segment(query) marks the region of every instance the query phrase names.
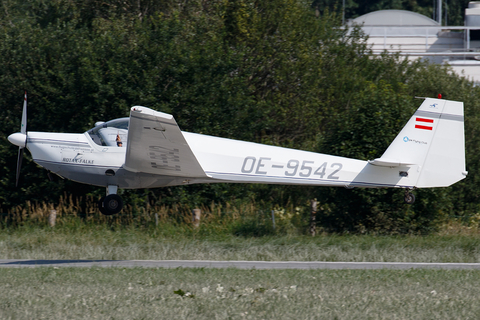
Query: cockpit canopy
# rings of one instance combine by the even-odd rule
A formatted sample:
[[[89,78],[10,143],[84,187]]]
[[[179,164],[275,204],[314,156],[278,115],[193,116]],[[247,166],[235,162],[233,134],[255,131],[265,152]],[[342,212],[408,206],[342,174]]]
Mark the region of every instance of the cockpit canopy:
[[[107,146],[126,147],[127,143],[128,136],[129,118],[127,117],[113,120],[99,124],[93,128],[87,131],[90,136],[95,143],[102,146]]]

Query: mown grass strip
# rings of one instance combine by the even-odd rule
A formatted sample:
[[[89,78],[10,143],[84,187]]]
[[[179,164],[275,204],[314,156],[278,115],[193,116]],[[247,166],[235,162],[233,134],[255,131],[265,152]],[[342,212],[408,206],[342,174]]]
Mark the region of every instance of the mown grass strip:
[[[144,260],[245,260],[268,261],[335,261],[376,262],[433,262],[446,263],[451,262],[480,263],[480,235],[381,236],[363,235],[322,235],[314,237],[298,235],[251,237],[241,237],[227,234],[211,235],[192,232],[181,235],[164,234],[160,229],[145,229],[130,227],[112,229],[104,226],[92,226],[88,228],[42,227],[28,227],[2,230],[0,234],[0,259],[45,259]]]
[[[480,271],[468,270],[459,271],[421,270],[262,270],[206,269],[96,268],[40,268],[36,269],[2,269],[0,276],[0,319],[30,319],[34,318],[63,319],[193,319],[376,319],[474,319],[480,314]]]

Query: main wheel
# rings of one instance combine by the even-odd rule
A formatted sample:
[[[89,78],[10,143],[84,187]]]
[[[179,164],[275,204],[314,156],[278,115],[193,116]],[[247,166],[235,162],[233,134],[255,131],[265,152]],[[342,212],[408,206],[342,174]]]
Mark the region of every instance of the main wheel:
[[[119,213],[122,210],[123,206],[123,202],[121,198],[121,197],[116,194],[111,194],[105,197],[102,197],[99,202],[99,209],[102,214],[107,215],[111,215]]]
[[[98,206],[99,210],[102,214],[107,215],[106,211],[104,209],[103,204],[105,197],[104,195],[103,198],[102,196],[98,202]]]
[[[404,199],[405,203],[409,204],[413,204],[415,201],[415,196],[414,194],[409,192],[410,193],[406,193]]]

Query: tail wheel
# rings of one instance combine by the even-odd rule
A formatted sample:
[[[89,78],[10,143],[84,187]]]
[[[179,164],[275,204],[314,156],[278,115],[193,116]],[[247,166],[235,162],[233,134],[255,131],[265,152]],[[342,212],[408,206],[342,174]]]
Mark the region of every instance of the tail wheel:
[[[404,198],[405,203],[409,204],[413,204],[415,201],[415,196],[414,194],[410,192],[406,192]]]
[[[101,198],[99,202],[99,209],[102,214],[107,215],[111,215],[119,213],[122,210],[123,206],[123,202],[121,198],[121,197],[116,194],[111,194],[109,195]]]

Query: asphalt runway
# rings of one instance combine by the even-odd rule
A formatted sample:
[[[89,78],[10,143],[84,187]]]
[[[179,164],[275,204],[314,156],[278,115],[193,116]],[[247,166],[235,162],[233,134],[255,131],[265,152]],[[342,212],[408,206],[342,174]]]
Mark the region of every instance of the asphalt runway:
[[[419,263],[397,262],[338,262],[304,261],[216,261],[194,260],[40,260],[18,259],[0,259],[0,268],[45,267],[122,267],[169,268],[227,268],[250,269],[358,269],[417,269],[421,268],[436,269],[480,269],[480,263]]]

